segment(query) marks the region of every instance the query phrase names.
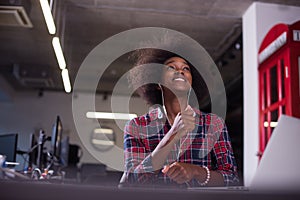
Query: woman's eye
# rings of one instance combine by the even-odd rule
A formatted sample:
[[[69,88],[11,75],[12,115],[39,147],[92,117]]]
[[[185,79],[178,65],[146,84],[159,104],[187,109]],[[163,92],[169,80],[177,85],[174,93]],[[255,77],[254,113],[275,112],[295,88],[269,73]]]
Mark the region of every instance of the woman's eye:
[[[184,67],[183,70],[186,71],[190,71],[190,68],[188,67]]]
[[[170,70],[175,70],[175,67],[173,66],[167,66],[167,69]]]

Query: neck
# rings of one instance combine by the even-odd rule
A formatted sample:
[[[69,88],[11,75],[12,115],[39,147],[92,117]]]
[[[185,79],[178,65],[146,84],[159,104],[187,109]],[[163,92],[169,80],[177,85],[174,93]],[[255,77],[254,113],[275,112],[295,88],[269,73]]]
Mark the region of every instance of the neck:
[[[178,113],[184,111],[187,106],[187,95],[183,95],[177,96],[172,93],[164,92],[165,93],[166,93],[163,98],[164,98],[164,105],[166,109],[168,119],[170,124],[173,124],[175,118]]]

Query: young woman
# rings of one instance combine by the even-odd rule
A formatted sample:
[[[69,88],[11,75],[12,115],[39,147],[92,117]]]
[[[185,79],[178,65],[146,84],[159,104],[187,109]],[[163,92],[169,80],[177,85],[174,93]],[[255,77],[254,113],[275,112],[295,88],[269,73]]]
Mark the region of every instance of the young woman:
[[[124,130],[124,142],[125,170],[121,183],[126,184],[162,186],[162,184],[182,187],[215,186],[233,185],[238,183],[237,168],[231,145],[230,139],[223,119],[214,114],[206,113],[201,111],[196,107],[191,104],[190,99],[191,89],[195,92],[197,99],[200,99],[202,94],[201,87],[201,77],[197,70],[183,58],[175,54],[163,50],[151,49],[143,49],[137,51],[135,54],[138,60],[135,67],[130,71],[129,80],[133,87],[138,87],[137,93],[149,104],[151,109],[144,115],[131,120],[126,126]],[[143,66],[150,63],[157,63],[162,64],[161,67],[151,67],[151,65]]]

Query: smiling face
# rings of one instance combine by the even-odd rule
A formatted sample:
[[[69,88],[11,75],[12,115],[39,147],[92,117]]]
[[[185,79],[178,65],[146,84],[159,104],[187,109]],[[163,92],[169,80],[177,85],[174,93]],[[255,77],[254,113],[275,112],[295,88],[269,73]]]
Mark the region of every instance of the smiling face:
[[[175,93],[179,93],[184,92],[184,95],[190,89],[192,82],[191,68],[185,60],[179,57],[173,57],[171,58],[170,58],[164,62],[165,67],[162,74],[162,82],[165,87],[169,89]]]

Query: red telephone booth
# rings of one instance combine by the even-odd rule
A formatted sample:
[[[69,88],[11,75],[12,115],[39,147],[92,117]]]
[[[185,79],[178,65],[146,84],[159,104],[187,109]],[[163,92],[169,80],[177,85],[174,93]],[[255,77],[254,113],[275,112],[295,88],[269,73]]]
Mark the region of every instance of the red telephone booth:
[[[280,24],[275,25],[266,35],[260,47],[258,56],[259,68],[259,135],[260,142],[258,155],[261,156],[270,137],[280,115],[283,114],[300,118],[300,78],[299,80],[300,72],[300,20],[292,25]]]

